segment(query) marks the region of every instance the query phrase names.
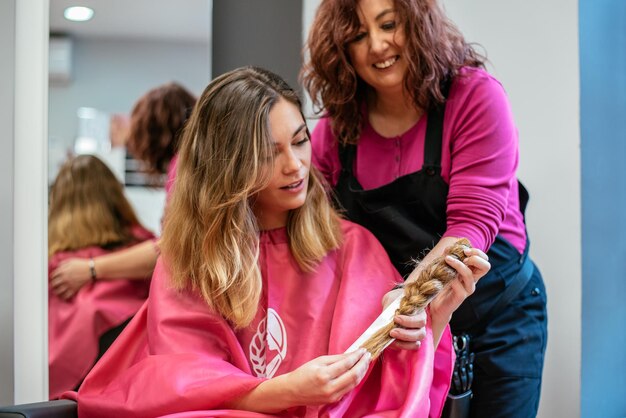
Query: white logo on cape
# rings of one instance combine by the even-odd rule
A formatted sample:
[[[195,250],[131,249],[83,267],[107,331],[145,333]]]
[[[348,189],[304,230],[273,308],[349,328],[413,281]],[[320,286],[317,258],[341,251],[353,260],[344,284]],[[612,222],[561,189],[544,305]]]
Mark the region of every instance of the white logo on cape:
[[[284,324],[277,312],[271,308],[269,308],[265,319],[260,322],[258,326],[255,334],[251,341],[249,349],[250,360],[254,372],[257,377],[261,377],[272,378],[276,372],[286,355],[287,351],[287,336]]]

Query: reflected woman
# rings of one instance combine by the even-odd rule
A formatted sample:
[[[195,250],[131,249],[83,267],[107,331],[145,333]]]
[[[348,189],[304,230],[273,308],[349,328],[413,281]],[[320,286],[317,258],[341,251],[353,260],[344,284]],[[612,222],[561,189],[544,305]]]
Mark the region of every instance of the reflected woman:
[[[153,235],[140,224],[130,204],[124,196],[123,187],[107,166],[95,156],[83,155],[69,159],[62,167],[51,189],[48,225],[49,275],[64,259],[79,258],[88,265],[92,265],[94,257],[110,254],[142,241],[152,239]],[[121,325],[136,313],[147,297],[149,282],[145,280],[135,280],[131,277],[97,281],[93,274],[77,293],[61,284],[49,289],[49,347],[50,397],[55,398],[65,391],[76,388],[96,361],[100,350],[99,341],[105,332]]]

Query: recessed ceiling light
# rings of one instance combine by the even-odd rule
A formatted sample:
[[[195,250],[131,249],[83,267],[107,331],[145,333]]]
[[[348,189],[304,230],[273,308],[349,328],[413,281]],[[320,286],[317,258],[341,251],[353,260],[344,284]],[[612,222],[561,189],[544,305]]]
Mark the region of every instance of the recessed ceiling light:
[[[94,13],[93,9],[87,7],[79,6],[72,6],[74,7],[69,7],[64,10],[64,16],[67,20],[74,21],[87,21],[92,18]]]

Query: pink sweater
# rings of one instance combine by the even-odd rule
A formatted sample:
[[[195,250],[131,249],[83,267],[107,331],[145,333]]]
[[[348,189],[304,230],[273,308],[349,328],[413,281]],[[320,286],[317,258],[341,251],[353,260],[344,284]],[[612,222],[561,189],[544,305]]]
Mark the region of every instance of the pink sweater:
[[[442,177],[449,186],[447,201],[447,229],[443,236],[468,237],[475,248],[487,249],[499,234],[513,244],[522,253],[525,246],[526,237],[522,214],[519,209],[518,188],[516,177],[519,156],[517,131],[505,92],[501,84],[484,70],[473,68],[463,68],[451,88],[444,118],[442,151]],[[368,122],[366,116],[359,143],[354,170],[355,176],[365,190],[376,188],[389,183],[397,178],[420,170],[423,164],[424,144],[427,120],[425,114],[413,127],[398,137],[386,138],[375,132]],[[337,183],[340,171],[340,165],[336,141],[331,131],[329,118],[322,118],[312,133],[313,162],[333,187]]]

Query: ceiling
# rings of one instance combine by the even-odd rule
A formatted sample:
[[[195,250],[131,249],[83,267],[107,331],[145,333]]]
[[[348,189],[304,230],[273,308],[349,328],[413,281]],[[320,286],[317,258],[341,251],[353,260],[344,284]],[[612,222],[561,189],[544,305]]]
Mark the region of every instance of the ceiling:
[[[50,31],[54,33],[64,33],[76,38],[143,39],[195,42],[209,42],[210,36],[212,4],[212,0],[50,0]],[[89,22],[69,22],[63,16],[63,10],[69,6],[88,6],[95,10],[94,16]]]

